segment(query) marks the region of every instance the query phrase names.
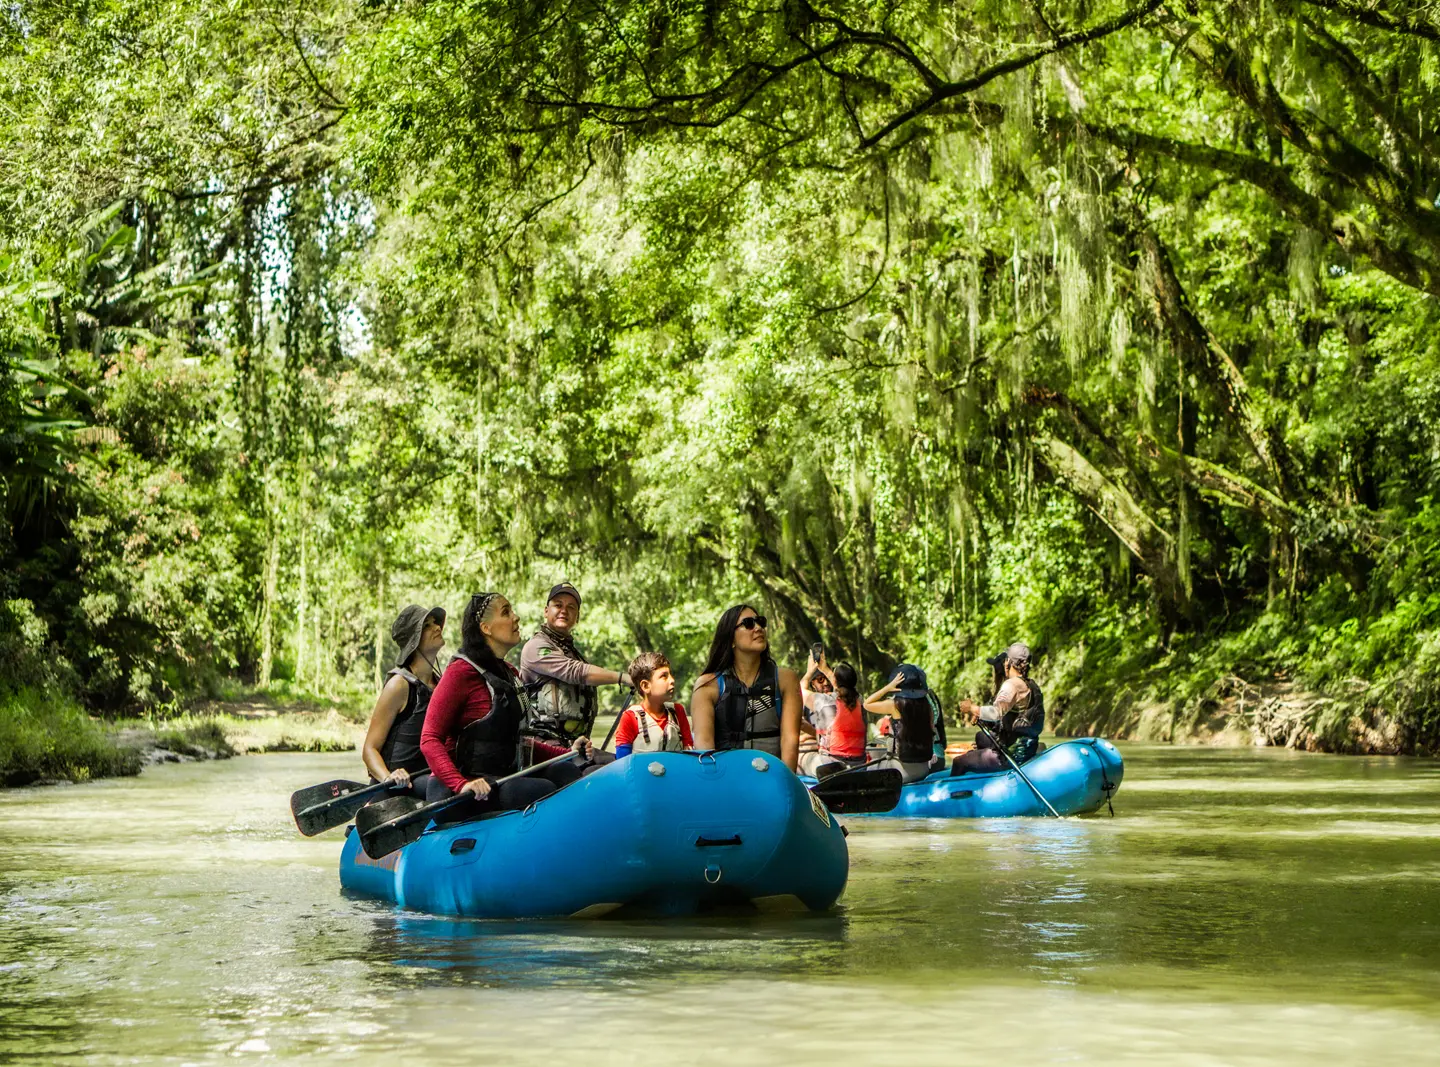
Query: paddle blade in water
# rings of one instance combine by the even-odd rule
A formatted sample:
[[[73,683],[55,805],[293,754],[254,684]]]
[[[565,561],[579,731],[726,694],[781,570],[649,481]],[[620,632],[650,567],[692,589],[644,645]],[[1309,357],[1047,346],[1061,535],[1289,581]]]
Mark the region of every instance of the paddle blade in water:
[[[360,836],[361,849],[372,859],[378,859],[418,839],[429,822],[429,814],[415,814],[427,806],[414,798],[401,796],[375,802],[361,808],[356,816],[356,831]]]
[[[298,829],[304,836],[311,836],[349,821],[359,809],[383,789],[379,786],[343,780],[336,780],[297,791],[291,796],[291,810]]]
[[[900,771],[892,768],[873,770],[857,769],[831,776],[818,783],[813,790],[833,813],[840,814],[859,814],[888,812],[894,808],[900,799],[903,777]]]

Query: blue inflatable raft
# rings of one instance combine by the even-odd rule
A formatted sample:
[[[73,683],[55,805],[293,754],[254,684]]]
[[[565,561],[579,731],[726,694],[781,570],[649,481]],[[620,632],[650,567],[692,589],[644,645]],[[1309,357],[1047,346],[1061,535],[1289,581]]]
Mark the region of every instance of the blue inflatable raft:
[[[876,817],[943,818],[982,818],[1050,816],[1043,803],[1013,770],[951,777],[948,769],[903,786],[899,803],[891,810]],[[1099,738],[1079,738],[1056,744],[1022,766],[1026,775],[1062,816],[1083,814],[1097,810],[1113,796],[1123,780],[1123,759],[1113,743]]]
[[[617,761],[525,809],[434,829],[399,851],[374,861],[361,851],[358,833],[349,832],[339,863],[343,888],[429,913],[476,918],[594,917],[624,907],[647,913],[679,915],[737,903],[827,910],[842,893],[848,874],[848,852],[841,826],[821,802],[775,757],[753,751],[637,754]]]

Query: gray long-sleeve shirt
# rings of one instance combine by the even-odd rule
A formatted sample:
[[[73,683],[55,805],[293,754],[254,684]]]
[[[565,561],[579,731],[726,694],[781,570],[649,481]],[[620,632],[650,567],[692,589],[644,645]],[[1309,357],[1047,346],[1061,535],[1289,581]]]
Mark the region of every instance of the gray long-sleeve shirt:
[[[520,675],[522,683],[530,685],[546,679],[558,681],[569,685],[584,686],[588,664],[583,660],[569,656],[542,632],[534,635],[523,646],[520,658]]]

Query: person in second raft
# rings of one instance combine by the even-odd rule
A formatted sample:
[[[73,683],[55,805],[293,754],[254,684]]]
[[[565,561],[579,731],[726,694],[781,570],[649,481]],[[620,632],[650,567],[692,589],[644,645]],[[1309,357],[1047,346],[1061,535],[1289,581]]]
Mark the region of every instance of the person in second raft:
[[[705,668],[695,685],[692,698],[692,719],[696,746],[703,750],[754,748],[778,756],[793,772],[797,767],[802,701],[796,672],[777,666],[770,652],[766,619],[751,606],[742,604],[726,610],[719,620]]]
[[[920,780],[944,766],[945,737],[943,719],[939,714],[938,701],[928,688],[925,672],[914,664],[900,664],[890,682],[865,700],[863,709],[872,714],[890,717],[892,734],[896,737],[893,757],[873,762],[871,767],[899,767],[906,782]]]
[[[497,812],[525,807],[555,791],[558,783],[538,774],[497,785],[497,780],[518,771],[520,739],[525,717],[525,704],[517,673],[503,658],[520,642],[520,623],[508,598],[494,591],[471,596],[461,622],[462,643],[433,693],[421,735],[421,749],[432,772],[425,799],[432,803],[460,793],[470,793],[473,800],[445,811],[436,821],[462,821]],[[576,756],[588,755],[588,742],[575,741]]]
[[[629,664],[627,671],[641,699],[639,704],[633,705],[623,712],[615,732],[615,759],[621,759],[633,752],[682,751],[694,749],[694,740],[683,706],[673,702],[676,687],[669,661],[661,653],[649,652],[638,656]]]
[[[444,643],[443,630],[447,615],[442,607],[433,607],[427,612],[422,606],[413,604],[404,607],[392,626],[391,637],[401,649],[397,664],[390,671],[373,710],[361,750],[361,758],[373,782],[391,782],[397,793],[403,791],[424,797],[430,770],[420,748],[421,731],[433,689],[440,677],[435,661]]]
[[[854,668],[846,663],[838,664],[832,672],[825,660],[823,648],[812,649],[806,675],[800,680],[805,704],[816,735],[815,751],[802,753],[799,766],[803,773],[817,775],[863,765],[866,761],[866,726],[865,713],[857,691],[857,677]]]
[[[960,710],[969,720],[983,722],[988,729],[976,735],[975,748],[956,757],[952,764],[951,775],[997,771],[1010,767],[995,742],[1019,765],[1037,755],[1044,724],[1043,695],[1038,685],[1029,678],[1031,651],[1026,644],[1017,642],[1009,646],[1005,653],[987,661],[996,669],[999,680],[993,704],[981,706],[967,700],[961,702]]]

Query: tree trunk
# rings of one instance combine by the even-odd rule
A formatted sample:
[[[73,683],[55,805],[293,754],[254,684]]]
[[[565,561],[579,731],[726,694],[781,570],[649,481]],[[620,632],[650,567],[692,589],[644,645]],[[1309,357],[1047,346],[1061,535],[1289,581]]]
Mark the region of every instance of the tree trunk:
[[[272,512],[267,522],[267,550],[263,594],[262,619],[262,643],[259,682],[260,688],[268,687],[271,682],[274,656],[275,604],[278,593],[279,531]],[[270,510],[270,494],[266,492],[267,510]]]
[[[382,563],[377,584],[376,619],[374,654],[374,672],[373,681],[376,692],[381,688],[383,680],[383,664],[385,644],[385,606],[386,588],[384,568]]]

